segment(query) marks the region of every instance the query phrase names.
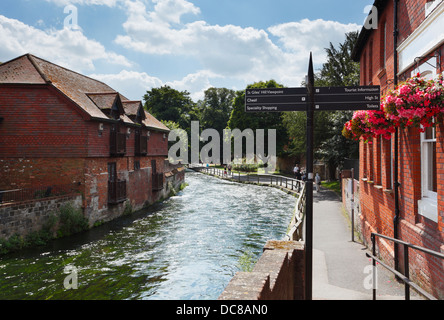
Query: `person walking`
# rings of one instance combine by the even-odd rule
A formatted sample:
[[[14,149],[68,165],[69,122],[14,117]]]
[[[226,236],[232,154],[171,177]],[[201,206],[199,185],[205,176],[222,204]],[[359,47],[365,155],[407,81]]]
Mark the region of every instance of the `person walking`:
[[[299,168],[298,164],[297,163],[293,169],[294,176],[296,179],[297,173],[297,171],[298,173],[300,169]]]
[[[319,173],[316,173],[315,179],[316,187],[316,191],[318,192],[320,191],[321,177],[320,178]]]

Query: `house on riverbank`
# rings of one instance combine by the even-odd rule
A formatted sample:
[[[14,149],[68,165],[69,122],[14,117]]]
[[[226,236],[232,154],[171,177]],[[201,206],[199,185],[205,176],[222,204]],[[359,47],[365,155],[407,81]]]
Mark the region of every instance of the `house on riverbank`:
[[[70,193],[81,194],[81,207],[90,224],[112,220],[130,209],[138,210],[167,196],[173,187],[177,187],[184,179],[184,168],[171,166],[167,159],[169,129],[143,109],[141,101],[131,101],[104,83],[29,54],[26,54],[0,65],[0,188],[2,196],[0,206],[13,206],[24,201],[32,201],[37,192],[55,196]],[[10,236],[11,232],[24,233],[30,230],[18,230],[15,226],[21,223],[8,218],[8,225],[3,224],[0,237]]]
[[[398,138],[393,134],[390,141],[380,136],[372,139],[371,143],[360,142],[359,205],[361,232],[364,241],[370,245],[370,234],[374,232],[398,239],[439,252],[444,253],[444,126],[439,122],[436,127],[420,128],[411,127],[399,129]],[[435,79],[444,72],[444,0],[408,0],[404,1],[388,0],[376,0],[371,13],[373,28],[363,27],[353,54],[353,59],[360,64],[361,85],[380,85],[382,95],[386,94],[398,84],[417,74],[427,79]],[[444,261],[429,255],[411,249],[409,257],[411,279],[438,298],[444,299]],[[379,254],[390,264],[403,272],[403,246],[396,247],[392,242],[380,239],[378,243]],[[399,155],[397,163],[395,161],[396,147]],[[396,191],[396,174],[400,185]]]

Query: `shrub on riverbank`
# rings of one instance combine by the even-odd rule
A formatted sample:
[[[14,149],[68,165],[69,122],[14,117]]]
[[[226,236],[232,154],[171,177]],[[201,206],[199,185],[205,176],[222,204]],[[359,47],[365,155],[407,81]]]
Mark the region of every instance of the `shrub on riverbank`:
[[[16,234],[7,239],[0,238],[0,255],[2,255],[25,248],[47,244],[47,242],[53,239],[71,235],[88,229],[88,221],[83,215],[81,209],[75,208],[73,204],[67,203],[60,207],[57,212],[52,213],[47,221],[41,230],[32,232],[24,236]]]

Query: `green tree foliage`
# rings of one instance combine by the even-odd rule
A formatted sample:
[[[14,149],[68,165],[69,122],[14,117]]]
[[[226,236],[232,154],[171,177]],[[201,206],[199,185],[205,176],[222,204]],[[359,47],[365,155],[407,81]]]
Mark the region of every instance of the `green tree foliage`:
[[[339,48],[335,48],[331,42],[329,48],[325,48],[327,55],[327,62],[323,64],[322,68],[315,76],[315,85],[320,86],[357,86],[360,82],[360,68],[359,63],[353,61],[351,55],[358,38],[359,34],[357,31],[344,34],[346,38],[344,43],[339,44]]]
[[[282,120],[282,112],[261,112],[249,113],[245,112],[245,90],[237,91],[233,103],[233,107],[230,118],[227,125],[230,129],[236,129],[244,130],[249,128],[253,130],[260,129],[276,129],[276,139],[277,145],[276,147],[277,155],[284,155],[286,147],[288,143],[288,134]],[[266,82],[261,81],[247,86],[247,89],[256,88],[282,88],[284,85],[279,84],[274,80],[270,80]],[[268,140],[266,135],[265,140],[265,150],[269,149],[267,144]]]
[[[144,108],[159,120],[170,121],[177,123],[181,129],[185,129],[191,126],[190,124],[194,117],[195,104],[190,97],[188,91],[179,91],[168,86],[163,86],[159,88],[153,88],[146,93],[143,98],[144,100]]]
[[[233,100],[235,96],[235,91],[225,88],[215,88],[213,87],[208,89],[204,93],[204,99],[201,104],[199,121],[203,129],[207,128],[211,128],[216,130],[221,133],[223,129],[225,129],[231,113],[232,109]]]
[[[359,63],[354,62],[351,57],[352,52],[360,33],[356,32],[347,33],[345,41],[336,48],[330,43],[330,47],[326,49],[328,59],[318,74],[317,79],[317,86],[358,86],[360,83],[360,70]],[[359,143],[346,139],[341,133],[344,123],[353,116],[353,111],[338,111],[329,113],[328,135],[321,142],[317,151],[319,157],[327,161],[332,169],[336,167],[341,167],[345,158],[359,158]]]
[[[342,136],[341,131],[345,122],[350,119],[353,113],[352,111],[325,111],[321,112],[315,112],[314,127],[314,142],[315,156],[319,159],[324,159],[329,163],[331,170],[341,165],[345,158],[353,158],[357,157],[359,148],[357,143],[346,139]],[[336,48],[331,42],[329,48],[325,49],[327,53],[327,61],[315,75],[315,86],[354,86],[359,85],[359,64],[355,62],[351,59],[351,54],[358,38],[358,32],[350,32],[345,35],[346,37],[345,41]],[[306,149],[306,116],[305,112],[288,112],[283,114],[283,122],[288,131],[291,142],[289,148],[289,152],[292,156],[301,157],[305,155]]]

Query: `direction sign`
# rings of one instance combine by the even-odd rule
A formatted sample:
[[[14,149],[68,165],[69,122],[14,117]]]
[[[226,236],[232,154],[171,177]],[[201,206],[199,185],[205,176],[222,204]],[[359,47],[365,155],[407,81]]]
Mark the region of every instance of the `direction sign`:
[[[247,89],[245,96],[245,112],[272,112],[295,111],[305,111],[307,104],[307,87],[301,87],[299,88],[279,88],[257,89]]]
[[[315,106],[314,104],[315,111],[330,110],[378,110],[380,107],[380,86],[347,86],[343,87],[314,87],[315,99]]]
[[[380,86],[347,86],[343,87],[315,87],[314,92],[315,100],[314,111],[335,110],[378,110],[380,107]],[[279,88],[257,89],[247,89],[245,96],[245,112],[274,112],[297,111],[306,111],[307,103],[307,87],[300,87],[298,88]]]

